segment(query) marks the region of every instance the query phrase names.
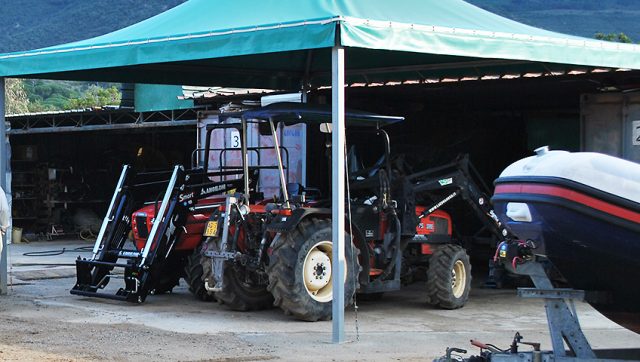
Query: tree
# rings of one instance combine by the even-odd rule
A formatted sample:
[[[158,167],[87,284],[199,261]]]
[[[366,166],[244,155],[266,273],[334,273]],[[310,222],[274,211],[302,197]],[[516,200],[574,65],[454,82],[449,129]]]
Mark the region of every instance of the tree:
[[[69,99],[65,105],[65,109],[78,109],[102,107],[109,105],[119,105],[121,100],[121,95],[118,89],[114,86],[107,88],[103,88],[96,86],[92,86],[84,92],[81,97]]]
[[[61,109],[50,105],[42,103],[41,99],[38,101],[34,101],[30,99],[29,102],[28,108],[29,112],[34,112],[32,113],[39,112],[58,111]]]
[[[600,40],[623,43],[633,43],[632,39],[624,33],[611,33],[607,34],[599,32],[595,33],[595,38],[599,40]]]
[[[5,78],[5,114],[16,114],[25,113],[29,112],[29,100],[27,94],[24,89],[24,84],[23,86],[22,80],[13,78]]]

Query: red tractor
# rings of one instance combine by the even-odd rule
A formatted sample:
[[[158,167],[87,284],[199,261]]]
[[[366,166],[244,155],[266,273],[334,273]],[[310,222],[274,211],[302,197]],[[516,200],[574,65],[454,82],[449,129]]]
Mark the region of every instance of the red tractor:
[[[250,172],[240,167],[232,167],[211,171],[206,167],[196,167],[186,170],[181,166],[175,166],[172,171],[137,172],[126,164],[123,169],[95,243],[92,256],[87,259],[78,257],[76,261],[77,281],[70,294],[128,301],[138,303],[144,302],[148,294],[170,292],[182,277],[189,281],[190,289],[200,300],[212,300],[210,293],[204,288],[203,275],[209,273],[202,268],[198,247],[202,244],[205,223],[213,211],[225,202],[225,192],[251,192],[258,177],[258,170],[254,169]],[[124,279],[124,286],[111,293],[104,291],[111,279]],[[121,269],[124,273],[114,273],[115,269]]]
[[[346,111],[349,151],[345,152],[348,168],[347,204],[345,305],[351,304],[356,293],[378,296],[385,292],[400,289],[403,282],[410,282],[417,274],[427,278],[427,299],[430,304],[450,309],[462,307],[468,299],[471,278],[469,258],[464,248],[452,236],[452,223],[450,215],[438,208],[460,195],[477,206],[484,219],[500,233],[500,227],[490,215],[487,199],[477,192],[462,164],[436,169],[443,177],[435,176],[427,171],[404,177],[395,174],[390,165],[389,137],[382,127],[402,120],[402,118]],[[274,104],[263,108],[227,115],[238,120],[240,129],[246,129],[249,122],[258,122],[261,132],[272,135],[281,185],[281,194],[268,202],[254,202],[259,198],[252,194],[237,193],[227,196],[225,203],[212,213],[205,229],[206,240],[200,250],[203,269],[212,272],[204,276],[205,286],[217,299],[235,310],[254,310],[277,306],[297,318],[312,321],[330,319],[331,313],[333,271],[331,229],[331,205],[314,189],[306,189],[300,184],[288,184],[276,130],[279,123],[287,125],[303,122],[309,127],[317,126],[326,133],[330,132],[330,111],[325,108],[296,104]],[[357,155],[356,134],[364,141],[362,149],[373,150],[377,141],[382,147],[382,154],[366,153],[371,162],[362,161]],[[457,190],[441,199],[442,189]],[[245,162],[243,167],[247,172],[252,168]],[[417,205],[418,201],[424,202],[426,206]]]
[[[333,272],[331,230],[331,205],[319,190],[288,182],[288,150],[279,144],[278,125],[304,123],[321,131],[328,140],[330,112],[327,108],[297,104],[281,103],[242,112],[221,114],[219,124],[207,126],[204,166],[186,170],[177,165],[171,173],[134,173],[125,165],[90,259],[77,259],[77,282],[71,294],[144,302],[147,294],[170,291],[182,276],[188,281],[190,291],[203,300],[214,298],[235,310],[256,310],[277,306],[297,318],[311,321],[329,319],[331,314]],[[346,111],[349,152],[345,152],[348,167],[347,202],[345,305],[352,303],[355,294],[375,296],[401,288],[402,283],[426,279],[427,300],[430,304],[450,309],[462,307],[468,299],[471,279],[469,257],[459,241],[453,235],[451,216],[440,208],[454,198],[465,199],[496,235],[502,232],[485,197],[473,181],[466,157],[455,164],[410,175],[402,175],[391,168],[389,138],[383,127],[404,119],[353,111]],[[266,198],[260,190],[260,172],[277,173],[279,194]],[[231,134],[234,140],[228,147],[211,148],[211,135],[216,131]],[[272,146],[251,145],[248,129],[270,136]],[[125,286],[112,294],[102,292],[112,278],[124,278]],[[264,152],[274,155],[272,163],[260,158]],[[124,274],[112,273],[115,268],[124,268]],[[208,163],[217,156],[215,168]]]

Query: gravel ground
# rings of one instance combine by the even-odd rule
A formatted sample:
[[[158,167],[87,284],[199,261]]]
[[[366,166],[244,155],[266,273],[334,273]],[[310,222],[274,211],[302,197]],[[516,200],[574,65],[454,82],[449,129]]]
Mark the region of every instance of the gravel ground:
[[[279,309],[245,313],[233,312],[215,303],[205,303],[195,300],[183,285],[176,288],[172,294],[151,296],[141,305],[69,295],[69,289],[74,284],[75,270],[69,266],[37,265],[33,264],[70,264],[79,253],[68,253],[53,257],[23,257],[22,252],[66,247],[69,251],[80,244],[47,242],[10,246],[11,285],[9,295],[0,297],[0,360],[15,361],[90,361],[97,360],[120,361],[164,360],[189,361],[239,361],[272,360],[298,361],[303,360],[328,361],[357,360],[365,361],[414,360],[429,360],[443,354],[447,346],[469,347],[468,340],[473,338],[506,347],[517,330],[529,341],[541,341],[543,349],[550,347],[543,306],[540,301],[518,299],[514,290],[499,290],[473,289],[469,304],[464,308],[453,312],[426,307],[421,286],[417,284],[397,293],[389,293],[380,301],[360,302],[357,316],[352,307],[347,311],[345,328],[350,342],[338,345],[331,343],[331,322],[300,322],[283,315]],[[609,321],[586,304],[578,303],[577,307],[583,328],[595,348],[640,348],[640,336],[624,329]]]

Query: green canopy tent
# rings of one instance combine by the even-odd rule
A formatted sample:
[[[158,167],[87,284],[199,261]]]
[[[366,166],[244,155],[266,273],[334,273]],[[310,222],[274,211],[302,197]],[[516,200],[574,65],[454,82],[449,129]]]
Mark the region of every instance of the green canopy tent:
[[[563,68],[567,65],[625,68],[634,68],[640,64],[640,53],[636,45],[603,42],[560,34],[531,27],[496,15],[459,0],[403,0],[399,1],[369,0],[304,1],[282,0],[253,1],[247,0],[224,1],[191,0],[166,12],[121,30],[91,39],[37,50],[0,55],[0,76],[14,76],[59,79],[98,80],[204,85],[219,84],[230,86],[273,88],[277,89],[298,88],[303,79],[312,86],[331,84],[329,54],[333,45],[347,47],[348,82],[387,80],[418,79],[422,76],[445,76],[473,68],[478,72],[513,71],[543,71]]]
[[[31,51],[0,55],[0,77],[14,77],[104,81],[252,87],[283,89],[306,89],[331,85],[333,114],[333,220],[334,260],[344,260],[344,225],[344,159],[341,152],[344,147],[344,83],[401,81],[438,77],[519,72],[546,72],[561,71],[575,66],[640,69],[640,53],[636,45],[601,42],[542,30],[506,19],[459,0],[338,0],[328,1],[306,0],[191,0],[164,13],[121,30],[92,39]],[[334,341],[344,341],[342,284],[334,282]],[[4,151],[0,155],[0,170],[6,170],[6,157]],[[344,274],[343,263],[338,263],[338,281]],[[5,140],[5,128],[0,126],[0,138]],[[0,95],[0,110],[4,110],[4,99]],[[0,94],[4,94],[4,82],[0,82]],[[4,112],[0,111],[0,121],[4,121]],[[1,279],[6,292],[6,278]]]

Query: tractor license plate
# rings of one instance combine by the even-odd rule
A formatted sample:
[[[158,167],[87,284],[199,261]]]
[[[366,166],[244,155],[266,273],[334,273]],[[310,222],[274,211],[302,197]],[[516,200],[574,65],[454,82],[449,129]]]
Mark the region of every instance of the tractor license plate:
[[[213,237],[217,236],[218,230],[218,221],[208,221],[205,227],[204,236],[209,237]]]

